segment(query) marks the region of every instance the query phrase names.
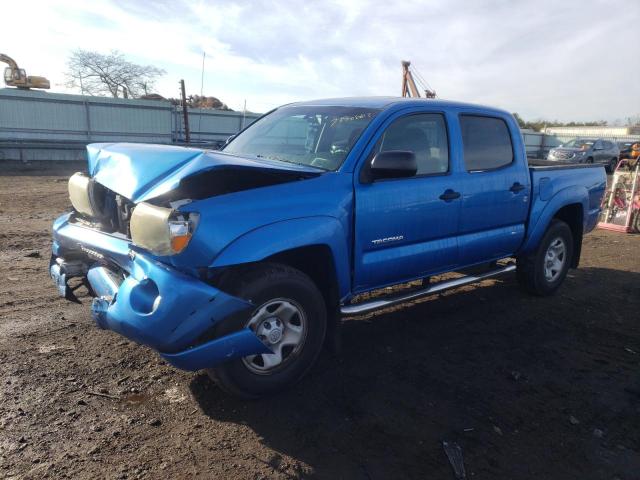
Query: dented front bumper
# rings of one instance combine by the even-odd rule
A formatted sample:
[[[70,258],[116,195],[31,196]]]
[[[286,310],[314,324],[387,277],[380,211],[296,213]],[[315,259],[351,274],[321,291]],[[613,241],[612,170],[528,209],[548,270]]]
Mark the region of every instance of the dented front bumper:
[[[253,304],[239,298],[229,295],[210,285],[164,264],[144,254],[132,251],[126,238],[105,233],[70,222],[69,214],[60,217],[54,223],[54,237],[51,273],[61,295],[71,300],[67,275],[80,278],[90,286],[95,296],[92,305],[93,318],[100,327],[114,331],[138,343],[146,345],[158,351],[163,358],[178,368],[189,370],[208,368],[232,359],[271,351],[247,328],[229,335],[211,339],[210,333],[216,324],[231,316],[245,312],[249,315]]]

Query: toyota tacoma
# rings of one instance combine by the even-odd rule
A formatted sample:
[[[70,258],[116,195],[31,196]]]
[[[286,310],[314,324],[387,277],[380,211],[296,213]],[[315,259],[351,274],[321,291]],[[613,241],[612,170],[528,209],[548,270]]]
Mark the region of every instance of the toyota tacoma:
[[[206,370],[227,392],[244,397],[259,397],[292,385],[311,368],[328,339],[334,339],[342,316],[356,316],[433,293],[513,271],[522,287],[533,294],[550,295],[561,285],[569,269],[578,267],[583,235],[595,227],[606,184],[604,168],[596,164],[528,163],[520,130],[512,115],[499,109],[447,101],[375,97],[325,100],[290,104],[270,111],[227,142],[220,151],[162,145],[114,143],[88,145],[88,173],[75,173],[68,182],[72,209],[55,220],[50,271],[61,296],[77,302],[76,290],[84,284],[92,298],[91,311],[96,324],[156,350],[169,363],[184,370]],[[396,289],[388,296],[361,294],[413,281],[414,288]],[[430,279],[447,271],[461,274],[437,282]]]

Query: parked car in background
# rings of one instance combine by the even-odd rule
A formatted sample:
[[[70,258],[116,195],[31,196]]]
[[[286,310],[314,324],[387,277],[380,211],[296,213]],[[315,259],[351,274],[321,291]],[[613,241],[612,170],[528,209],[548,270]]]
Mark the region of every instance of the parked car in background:
[[[620,160],[631,158],[636,158],[640,156],[640,142],[636,141],[622,141],[618,142],[619,152],[620,150],[619,157]]]
[[[570,141],[550,150],[548,155],[547,160],[556,162],[567,163],[596,163],[604,165],[609,172],[613,172],[617,164],[619,155],[619,147],[613,140],[597,139],[579,139],[577,138]]]

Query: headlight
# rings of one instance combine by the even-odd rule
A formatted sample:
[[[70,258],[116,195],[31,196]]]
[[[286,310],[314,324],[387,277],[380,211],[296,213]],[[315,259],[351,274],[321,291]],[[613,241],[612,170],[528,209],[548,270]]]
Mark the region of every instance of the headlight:
[[[179,253],[187,247],[197,223],[198,215],[194,213],[184,214],[170,208],[158,207],[144,202],[137,205],[132,212],[130,223],[130,230],[133,243],[158,255],[171,255]]]
[[[90,182],[90,178],[79,172],[78,172],[70,177],[68,185],[69,198],[75,210],[82,214],[85,214],[90,216],[94,216],[94,211],[92,207],[89,190]]]

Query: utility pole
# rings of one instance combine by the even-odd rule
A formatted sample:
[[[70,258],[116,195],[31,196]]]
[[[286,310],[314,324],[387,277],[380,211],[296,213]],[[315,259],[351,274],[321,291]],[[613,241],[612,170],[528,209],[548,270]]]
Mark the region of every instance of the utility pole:
[[[181,102],[182,106],[184,123],[185,135],[185,141],[187,144],[190,143],[190,135],[188,115],[186,98],[185,87],[185,83],[183,79],[180,80],[181,92]]]
[[[197,128],[198,136],[199,141],[202,134],[201,123],[203,112],[203,108],[202,106],[204,102],[203,95],[204,70],[206,52],[203,51],[202,65],[201,76],[201,81],[200,102],[200,106],[198,120],[198,130]]]
[[[201,89],[200,96],[203,97],[203,91],[204,73],[204,69],[206,52],[203,51],[202,63],[201,78]]]

